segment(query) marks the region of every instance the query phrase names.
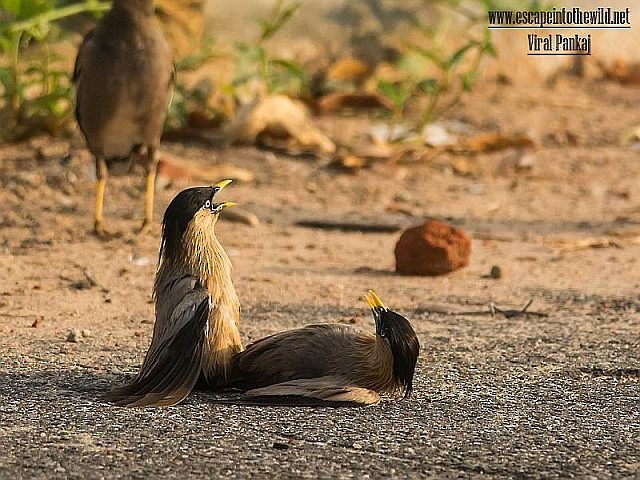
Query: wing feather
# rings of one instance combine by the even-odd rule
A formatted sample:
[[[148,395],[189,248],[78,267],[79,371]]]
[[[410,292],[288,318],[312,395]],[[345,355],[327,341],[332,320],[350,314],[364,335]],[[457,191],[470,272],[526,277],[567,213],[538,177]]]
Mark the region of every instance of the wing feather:
[[[370,389],[348,385],[340,378],[335,376],[326,376],[318,378],[293,380],[247,391],[242,399],[260,403],[266,403],[276,405],[301,405],[334,406],[361,406],[377,404],[380,400],[379,394]]]
[[[92,42],[95,32],[95,28],[86,34],[78,50],[74,66],[74,70],[72,80],[75,83],[77,83],[81,73],[83,54],[90,42]]]
[[[178,310],[180,314],[173,318],[173,322],[158,335],[154,331],[154,338],[142,367],[136,378],[130,383],[113,389],[104,396],[106,400],[121,406],[164,406],[179,403],[191,392],[201,372],[206,339],[208,331],[208,322],[210,311],[208,296],[192,307]]]
[[[79,84],[82,71],[83,60],[87,54],[87,51],[92,49],[93,40],[95,33],[95,28],[86,34],[79,48],[75,61],[72,81],[76,86],[76,103],[75,112],[79,127],[85,136],[86,136],[85,130],[83,128],[83,123],[79,106],[82,100],[82,93]]]
[[[357,331],[344,325],[334,324],[316,324],[275,334],[259,340],[247,346],[245,350],[235,357],[226,386],[246,390],[262,387],[299,378],[319,378],[332,374],[332,356],[326,352],[344,352],[345,347],[358,335]]]

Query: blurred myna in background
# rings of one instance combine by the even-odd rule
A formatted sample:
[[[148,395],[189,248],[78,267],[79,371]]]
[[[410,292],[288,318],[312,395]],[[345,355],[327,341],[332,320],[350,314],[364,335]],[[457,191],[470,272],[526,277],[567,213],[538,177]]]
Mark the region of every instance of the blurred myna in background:
[[[76,116],[89,148],[95,158],[97,179],[94,218],[94,231],[99,234],[105,234],[103,219],[103,204],[106,180],[110,171],[130,170],[134,159],[139,159],[146,169],[146,190],[143,229],[151,222],[153,214],[153,198],[161,135],[170,101],[173,79],[172,52],[156,21],[153,0],[114,0],[111,10],[106,13],[94,30],[87,34],[80,47],[76,61],[73,78],[77,89]]]
[[[403,394],[407,398],[413,390],[413,378],[420,347],[415,331],[405,317],[387,308],[372,290],[365,297],[371,309],[375,323],[375,333],[362,331],[350,325],[336,324],[317,324],[276,334],[254,342],[234,358],[226,386],[247,391],[243,399],[263,403],[298,405],[366,405],[378,403],[382,394]]]
[[[106,396],[107,400],[123,406],[171,405],[180,402],[189,394],[201,375],[211,384],[218,383],[224,384],[234,355],[243,349],[238,328],[240,307],[231,276],[232,266],[230,260],[215,235],[214,227],[222,209],[236,204],[232,202],[216,203],[215,196],[232,181],[225,180],[212,187],[193,187],[180,192],[171,202],[164,215],[158,268],[154,286],[156,320],[151,344],[139,373],[129,384],[111,390]]]

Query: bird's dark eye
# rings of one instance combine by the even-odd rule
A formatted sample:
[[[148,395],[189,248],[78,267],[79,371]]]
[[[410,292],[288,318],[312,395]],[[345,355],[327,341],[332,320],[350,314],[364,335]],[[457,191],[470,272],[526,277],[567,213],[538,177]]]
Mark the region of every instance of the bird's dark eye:
[[[210,200],[206,200],[205,204],[204,205],[205,208],[210,208],[211,206],[211,202]]]
[[[214,194],[220,191],[220,187],[217,186],[213,188],[214,192]]]

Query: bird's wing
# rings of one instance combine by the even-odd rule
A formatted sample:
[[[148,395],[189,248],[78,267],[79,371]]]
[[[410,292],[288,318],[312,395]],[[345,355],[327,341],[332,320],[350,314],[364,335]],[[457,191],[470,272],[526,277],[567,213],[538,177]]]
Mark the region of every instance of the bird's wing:
[[[78,53],[76,57],[73,74],[72,81],[77,84],[81,72],[82,64],[82,59],[84,55],[88,45],[91,43],[95,33],[95,30],[92,30],[86,34],[79,48]]]
[[[278,405],[356,406],[375,405],[381,400],[378,393],[370,389],[348,385],[340,377],[332,376],[327,376],[318,378],[293,380],[247,391],[242,398],[251,402]]]
[[[169,297],[158,309],[152,342],[140,371],[134,380],[128,384],[115,388],[106,394],[105,399],[120,406],[164,406],[176,404],[183,400],[193,388],[201,372],[211,307],[209,298],[205,291],[193,277],[185,277],[168,285],[165,293],[169,293]],[[169,303],[169,308],[162,308]]]
[[[336,355],[344,354],[346,342],[350,340],[351,329],[345,329],[345,325],[331,324],[319,324],[282,332],[261,339],[247,346],[245,350],[235,357],[228,377],[226,386],[248,390],[299,378],[317,378],[330,375],[332,353]]]
[[[76,85],[76,102],[75,113],[80,129],[86,137],[86,133],[83,129],[83,122],[81,118],[81,110],[79,106],[81,101],[82,94],[79,86],[79,82],[82,69],[83,59],[87,54],[87,50],[92,50],[93,38],[95,33],[95,29],[86,34],[78,50],[74,66],[72,80]]]

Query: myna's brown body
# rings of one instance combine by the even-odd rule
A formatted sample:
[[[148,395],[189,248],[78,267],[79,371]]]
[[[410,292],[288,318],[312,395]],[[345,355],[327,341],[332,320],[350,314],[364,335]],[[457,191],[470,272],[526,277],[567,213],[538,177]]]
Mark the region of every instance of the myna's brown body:
[[[85,37],[78,53],[74,71],[77,93],[76,118],[89,148],[95,158],[97,179],[94,218],[94,228],[97,233],[104,233],[103,214],[104,191],[109,170],[114,170],[118,163],[130,168],[133,154],[143,159],[146,172],[146,189],[144,227],[152,220],[155,177],[157,168],[161,135],[171,96],[173,72],[171,50],[156,22],[153,0],[114,0],[112,9],[106,13],[94,30]]]
[[[180,402],[188,395],[201,375],[210,383],[225,383],[231,361],[235,354],[243,349],[237,325],[239,321],[239,303],[231,277],[231,262],[215,236],[214,226],[222,209],[232,203],[214,203],[214,196],[231,181],[224,181],[212,187],[193,187],[180,192],[172,201],[165,212],[159,262],[154,288],[156,319],[151,344],[139,373],[131,383],[114,389],[106,395],[106,399],[122,406],[170,405]]]
[[[372,310],[376,326],[376,333],[361,331],[353,326],[338,324],[318,324],[276,334],[257,341],[235,356],[226,386],[246,390],[245,399],[254,401],[279,404],[333,405],[365,405],[378,403],[381,394],[410,394],[416,362],[419,354],[419,344],[416,334],[406,318],[386,308],[376,294],[370,291],[366,298]]]
[[[280,404],[333,405],[365,405],[378,403],[381,394],[411,394],[413,377],[419,351],[419,342],[411,325],[405,317],[386,308],[376,294],[370,290],[366,297],[375,319],[375,334],[342,324],[319,324],[276,334],[253,343],[244,352],[239,332],[239,303],[232,281],[230,260],[213,232],[220,210],[232,202],[214,203],[214,196],[230,182],[224,181],[213,187],[195,187],[182,191],[172,201],[164,214],[160,258],[154,288],[156,319],[152,341],[139,373],[129,384],[110,390],[105,399],[122,406],[159,406],[176,404],[188,395],[201,376],[213,388],[233,388],[243,390],[247,401]]]

